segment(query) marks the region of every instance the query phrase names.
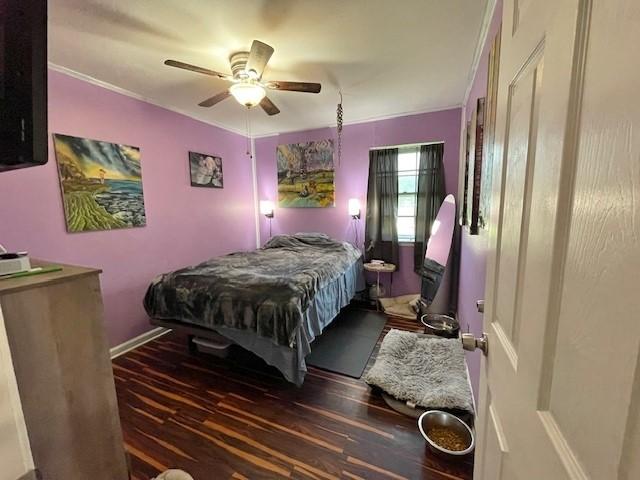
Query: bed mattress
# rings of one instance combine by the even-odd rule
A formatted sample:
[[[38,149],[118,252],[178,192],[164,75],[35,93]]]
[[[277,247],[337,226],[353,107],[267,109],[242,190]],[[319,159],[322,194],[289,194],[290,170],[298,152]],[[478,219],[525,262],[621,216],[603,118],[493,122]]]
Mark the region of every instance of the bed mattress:
[[[154,319],[190,324],[216,331],[263,358],[268,363],[279,368],[287,379],[297,384],[302,383],[305,371],[304,358],[310,351],[311,342],[363,286],[361,252],[348,243],[333,240],[323,234],[298,234],[274,236],[263,248],[254,251],[236,253],[212,259],[194,266],[157,276],[148,289],[143,303],[147,312]]]

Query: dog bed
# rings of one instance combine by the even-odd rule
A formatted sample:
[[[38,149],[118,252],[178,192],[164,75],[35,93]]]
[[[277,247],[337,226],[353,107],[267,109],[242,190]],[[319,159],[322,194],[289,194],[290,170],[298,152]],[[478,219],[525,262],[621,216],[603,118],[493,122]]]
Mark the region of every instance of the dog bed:
[[[420,294],[410,294],[397,297],[389,298],[380,298],[379,301],[385,313],[389,315],[412,320],[416,320],[417,316],[418,308],[417,304],[420,298]]]
[[[473,413],[473,402],[466,369],[462,345],[459,339],[448,339],[392,329],[387,334],[383,340],[376,361],[364,378],[369,385],[377,387],[399,400],[406,401],[421,407],[439,409],[459,409]]]

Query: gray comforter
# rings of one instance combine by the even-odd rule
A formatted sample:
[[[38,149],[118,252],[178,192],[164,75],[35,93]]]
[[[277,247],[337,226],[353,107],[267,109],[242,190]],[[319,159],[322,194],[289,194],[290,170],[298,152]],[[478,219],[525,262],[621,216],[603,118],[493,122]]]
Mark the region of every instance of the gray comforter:
[[[275,235],[263,248],[249,252],[241,252],[211,259],[196,266],[189,267],[158,276],[148,288],[144,301],[145,309],[150,316],[157,319],[181,321],[207,327],[223,326],[238,329],[255,331],[259,336],[267,337],[279,345],[293,346],[296,333],[301,326],[303,315],[317,291],[338,278],[361,257],[361,252],[348,243],[335,241],[322,234]]]

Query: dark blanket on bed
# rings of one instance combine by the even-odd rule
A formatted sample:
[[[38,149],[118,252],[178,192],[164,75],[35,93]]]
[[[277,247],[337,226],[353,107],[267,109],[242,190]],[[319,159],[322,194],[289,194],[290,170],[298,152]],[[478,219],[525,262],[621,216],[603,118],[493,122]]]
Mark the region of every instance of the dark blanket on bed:
[[[304,313],[318,290],[338,278],[361,257],[361,252],[348,243],[335,241],[322,234],[275,235],[263,248],[249,252],[241,252],[211,259],[198,265],[161,275],[155,279],[148,289],[144,301],[145,310],[152,318],[182,321],[206,327],[221,326],[253,330],[260,336],[271,338],[276,344],[292,346]]]

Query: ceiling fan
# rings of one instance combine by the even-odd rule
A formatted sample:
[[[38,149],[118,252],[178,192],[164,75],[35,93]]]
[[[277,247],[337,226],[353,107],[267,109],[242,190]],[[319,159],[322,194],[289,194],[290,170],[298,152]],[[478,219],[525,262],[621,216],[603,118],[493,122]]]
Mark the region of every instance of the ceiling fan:
[[[229,57],[232,74],[226,74],[174,60],[166,60],[164,64],[170,66],[216,77],[233,83],[228,90],[219,93],[198,104],[203,107],[211,107],[232,95],[241,104],[249,108],[253,107],[259,104],[268,115],[274,115],[281,113],[279,109],[266,95],[266,89],[286,91],[292,91],[310,93],[319,93],[322,85],[318,83],[279,81],[262,81],[262,75],[267,64],[274,51],[272,47],[255,39],[252,44],[250,52],[236,52]]]

